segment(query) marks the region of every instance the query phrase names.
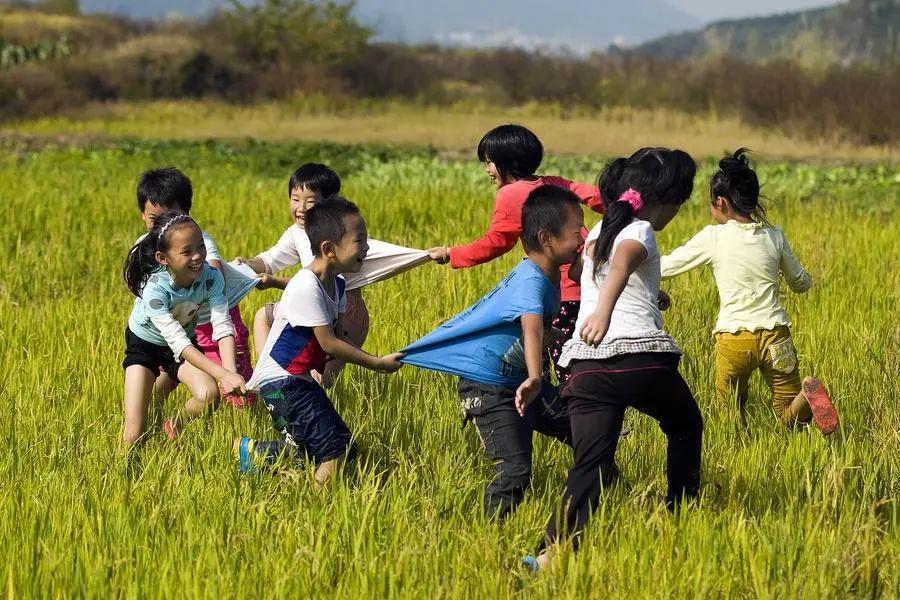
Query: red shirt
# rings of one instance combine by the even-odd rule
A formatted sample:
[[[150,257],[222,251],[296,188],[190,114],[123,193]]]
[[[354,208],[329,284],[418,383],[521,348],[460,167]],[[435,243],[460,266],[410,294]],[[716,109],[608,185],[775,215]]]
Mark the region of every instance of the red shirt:
[[[455,246],[450,249],[450,263],[453,268],[466,268],[487,262],[504,254],[514,247],[523,233],[521,218],[522,208],[529,194],[540,185],[551,184],[572,191],[595,212],[603,213],[603,206],[598,187],[589,184],[577,183],[556,176],[539,176],[534,181],[520,180],[502,187],[497,191],[492,218],[487,233],[479,239],[465,245]],[[580,301],[580,285],[568,278],[568,265],[561,267],[561,301]],[[586,236],[587,230],[583,228],[582,237]]]

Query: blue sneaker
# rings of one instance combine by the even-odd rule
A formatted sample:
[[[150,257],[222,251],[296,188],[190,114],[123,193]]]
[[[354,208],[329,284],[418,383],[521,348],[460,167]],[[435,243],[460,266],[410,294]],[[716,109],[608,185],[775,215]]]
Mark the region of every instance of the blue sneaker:
[[[249,473],[254,470],[253,457],[253,447],[255,444],[254,440],[248,437],[240,437],[235,439],[233,446],[234,453],[237,454],[239,470],[242,473]]]
[[[526,555],[522,561],[523,566],[527,567],[532,573],[536,573],[540,570],[540,566],[535,556],[531,555]]]

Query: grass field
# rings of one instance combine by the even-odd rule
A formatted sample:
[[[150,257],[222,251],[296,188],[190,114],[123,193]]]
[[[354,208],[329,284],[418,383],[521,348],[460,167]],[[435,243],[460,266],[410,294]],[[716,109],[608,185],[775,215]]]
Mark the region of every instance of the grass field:
[[[195,217],[228,257],[261,251],[287,227],[285,182],[293,166],[310,159],[331,163],[344,177],[346,195],[360,203],[372,237],[418,247],[466,241],[482,232],[491,212],[492,190],[478,163],[407,148],[275,143],[123,142],[98,148],[47,147],[28,151],[7,145],[0,156],[0,191],[4,200],[0,274],[0,564],[7,597],[202,597],[745,598],[899,597],[900,586],[900,430],[897,415],[900,392],[900,270],[900,174],[894,166],[809,166],[770,162],[759,165],[773,221],[786,230],[796,253],[817,280],[808,296],[785,295],[804,369],[825,379],[841,414],[841,427],[829,440],[812,431],[788,433],[774,420],[759,380],[753,382],[749,434],[735,430],[728,410],[714,401],[711,330],[718,302],[709,273],[691,273],[666,286],[673,299],[666,324],[686,353],[681,368],[705,416],[703,494],[700,504],[673,518],[663,509],[665,440],[652,421],[632,413],[617,458],[628,484],[615,489],[601,504],[578,556],[567,556],[558,569],[531,577],[519,567],[520,556],[533,550],[563,484],[570,457],[566,448],[540,441],[536,446],[534,487],[516,516],[499,525],[481,516],[481,492],[491,473],[472,428],[461,429],[453,379],[408,367],[391,377],[348,368],[333,395],[364,450],[363,460],[329,493],[315,493],[305,472],[239,477],[230,453],[235,434],[268,435],[271,421],[263,411],[225,408],[195,423],[175,445],[156,432],[133,463],[114,452],[121,422],[123,329],[132,302],[119,274],[127,249],[143,228],[134,200],[135,179],[148,167],[175,163],[195,181]],[[378,354],[398,349],[477,299],[506,273],[521,255],[518,248],[502,260],[462,272],[431,264],[365,291],[374,322],[367,349]],[[714,162],[702,162],[693,199],[658,239],[662,250],[670,250],[709,221],[705,187]],[[596,156],[549,159],[541,170],[592,181],[604,160]],[[276,295],[267,291],[250,295],[241,307],[248,323],[256,309]],[[181,389],[168,401],[167,413],[185,398]]]

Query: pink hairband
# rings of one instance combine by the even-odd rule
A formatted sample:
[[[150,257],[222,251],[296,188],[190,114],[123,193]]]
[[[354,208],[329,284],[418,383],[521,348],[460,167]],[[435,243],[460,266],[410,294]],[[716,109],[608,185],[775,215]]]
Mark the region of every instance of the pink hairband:
[[[619,196],[618,201],[628,203],[632,208],[635,213],[639,212],[643,207],[644,203],[640,192],[631,188],[629,188]]]

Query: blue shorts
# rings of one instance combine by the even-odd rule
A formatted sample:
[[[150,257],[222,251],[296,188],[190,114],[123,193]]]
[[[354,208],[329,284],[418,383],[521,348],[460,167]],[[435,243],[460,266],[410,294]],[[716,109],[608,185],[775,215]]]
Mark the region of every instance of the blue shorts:
[[[351,442],[351,432],[338,413],[322,387],[313,381],[292,376],[262,386],[260,391],[263,400],[271,414],[275,428],[285,436],[285,441],[303,450],[318,465],[346,454]]]

